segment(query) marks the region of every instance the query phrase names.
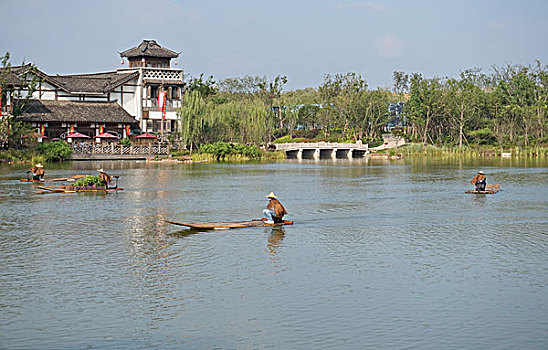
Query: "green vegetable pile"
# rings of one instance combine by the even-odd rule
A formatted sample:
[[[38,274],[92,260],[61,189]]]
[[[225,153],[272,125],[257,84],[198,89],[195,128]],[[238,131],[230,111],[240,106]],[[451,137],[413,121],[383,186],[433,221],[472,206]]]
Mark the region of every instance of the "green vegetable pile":
[[[91,176],[89,175],[85,177],[77,180],[74,185],[77,186],[103,186],[105,185],[103,181],[98,177],[100,176]]]

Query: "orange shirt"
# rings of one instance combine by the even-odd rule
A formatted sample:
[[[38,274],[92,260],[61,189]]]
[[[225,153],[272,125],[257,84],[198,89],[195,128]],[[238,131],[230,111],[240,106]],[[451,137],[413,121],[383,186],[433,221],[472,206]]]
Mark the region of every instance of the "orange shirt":
[[[34,174],[32,175],[37,175],[44,176],[45,174],[45,170],[43,168],[39,167],[33,167],[29,170]]]
[[[269,209],[275,212],[277,218],[281,219],[287,213],[285,209],[281,203],[276,199],[273,199],[271,198],[267,206],[267,209]]]
[[[109,175],[105,173],[100,172],[102,173],[99,174],[99,178],[108,185],[112,180],[112,177]]]
[[[470,182],[472,184],[476,184],[476,182],[483,182],[486,178],[485,176],[481,174],[477,174]]]

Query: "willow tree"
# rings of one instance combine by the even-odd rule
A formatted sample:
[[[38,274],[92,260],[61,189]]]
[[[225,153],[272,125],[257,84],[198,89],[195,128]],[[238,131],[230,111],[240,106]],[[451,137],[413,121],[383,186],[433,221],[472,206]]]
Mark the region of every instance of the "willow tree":
[[[204,139],[204,134],[214,125],[214,120],[212,110],[212,104],[206,101],[198,90],[191,90],[188,94],[184,102],[177,112],[181,127],[181,138],[190,148],[191,154],[195,145],[201,144]]]
[[[250,100],[247,100],[243,109],[244,113],[242,120],[244,141],[246,143],[262,144],[268,141],[267,124],[269,114],[268,110],[262,101],[258,99],[254,99]]]
[[[217,132],[217,138],[229,142],[237,142],[259,144],[264,143],[268,138],[267,126],[266,122],[268,118],[269,112],[263,102],[259,99],[239,99],[222,104],[216,105],[213,114],[218,127]]]

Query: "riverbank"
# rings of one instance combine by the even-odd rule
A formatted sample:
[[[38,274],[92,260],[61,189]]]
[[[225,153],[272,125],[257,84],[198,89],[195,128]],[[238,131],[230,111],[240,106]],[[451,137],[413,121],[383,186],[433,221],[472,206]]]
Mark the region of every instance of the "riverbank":
[[[506,149],[498,148],[493,146],[471,147],[440,147],[415,143],[411,143],[399,147],[371,153],[371,157],[395,157],[399,158],[413,156],[452,156],[483,157],[487,156],[494,157],[516,157],[539,158],[548,158],[548,147],[514,148]],[[0,151],[0,163],[13,164],[25,164],[44,163],[48,161],[48,158],[34,149],[19,150],[11,149]],[[169,159],[175,161],[185,162],[194,161],[198,162],[211,161],[216,159],[215,154],[205,153],[194,153],[191,155],[185,155],[175,153],[170,157],[155,158],[154,160],[160,160]],[[262,150],[260,154],[261,159],[279,160],[286,158],[285,153],[281,151],[271,152]],[[250,161],[258,159],[240,154],[229,154],[224,157],[225,161]]]
[[[410,143],[402,146],[384,151],[384,153],[388,153],[392,155],[411,156],[456,156],[479,157],[489,156],[510,157],[515,157],[544,158],[548,157],[548,147],[539,147],[521,148],[517,147],[508,149],[498,148],[493,146],[463,147],[440,147],[432,145],[428,145],[415,143]]]

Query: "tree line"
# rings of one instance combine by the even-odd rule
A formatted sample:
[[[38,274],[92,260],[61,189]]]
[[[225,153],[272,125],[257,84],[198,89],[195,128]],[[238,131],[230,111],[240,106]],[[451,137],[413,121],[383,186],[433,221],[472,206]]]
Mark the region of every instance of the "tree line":
[[[373,144],[382,140],[382,134],[393,128],[413,141],[440,146],[457,147],[483,145],[506,147],[541,147],[547,144],[548,67],[537,60],[533,65],[509,65],[493,68],[489,75],[476,68],[461,71],[458,77],[426,77],[419,73],[394,72],[392,88],[370,90],[365,79],[357,73],[325,74],[321,86],[284,92],[288,79],[281,74],[269,81],[266,77],[248,76],[225,79],[218,82],[211,76],[205,79],[203,75],[189,79],[183,103],[178,112],[180,120],[180,138],[191,149],[218,141],[260,145],[265,145],[277,139],[293,140],[358,141]]]

